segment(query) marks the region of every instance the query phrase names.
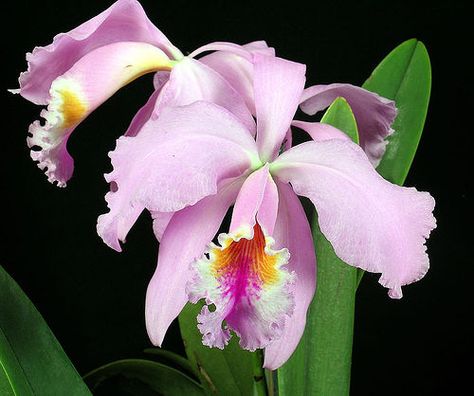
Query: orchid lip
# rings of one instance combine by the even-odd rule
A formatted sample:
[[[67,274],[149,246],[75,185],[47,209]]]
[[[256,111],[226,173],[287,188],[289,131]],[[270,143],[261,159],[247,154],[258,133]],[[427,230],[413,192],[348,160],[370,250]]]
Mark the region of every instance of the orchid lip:
[[[287,316],[291,316],[294,308],[294,299],[290,286],[295,280],[295,274],[283,268],[288,263],[290,255],[287,249],[272,250],[273,239],[265,234],[263,230],[257,222],[254,227],[243,226],[232,234],[220,234],[218,238],[219,246],[211,243],[205,256],[194,263],[192,267],[195,276],[188,284],[188,293],[190,301],[195,303],[203,297],[207,304],[198,316],[198,327],[203,335],[203,343],[211,347],[224,348],[231,336],[230,329],[240,337],[240,347],[250,350],[266,347],[269,343],[280,336]],[[207,306],[215,305],[215,310],[211,312]]]

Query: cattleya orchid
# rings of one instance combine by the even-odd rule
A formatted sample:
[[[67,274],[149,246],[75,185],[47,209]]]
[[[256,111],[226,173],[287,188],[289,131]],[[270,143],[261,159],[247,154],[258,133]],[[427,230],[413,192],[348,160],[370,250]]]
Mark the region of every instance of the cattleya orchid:
[[[21,95],[34,103],[48,106],[40,113],[46,123],[34,122],[29,129],[28,146],[32,148],[31,156],[45,172],[49,181],[63,188],[73,174],[73,160],[66,147],[69,136],[84,119],[118,90],[135,79],[147,73],[155,72],[154,82],[155,90],[146,104],[137,114],[125,134],[130,137],[136,135],[146,121],[159,115],[161,108],[168,105],[184,105],[199,100],[207,100],[225,107],[251,128],[253,121],[244,97],[237,92],[237,88],[244,92],[249,84],[245,80],[250,73],[253,52],[274,53],[264,42],[257,42],[242,46],[230,43],[211,43],[198,49],[188,56],[184,56],[166,37],[163,33],[150,22],[139,3],[134,0],[118,0],[110,8],[71,31],[56,36],[52,44],[34,49],[32,53],[27,54],[28,70],[20,75],[20,88],[12,91]],[[231,64],[235,70],[228,72],[242,77],[236,89],[211,67],[222,68],[229,65],[229,58],[239,58]],[[193,58],[205,51],[220,50],[226,52],[221,56],[206,55],[199,62]]]
[[[393,102],[350,84],[318,85],[305,89],[305,65],[277,58],[264,41],[241,45],[219,42],[208,44],[185,56],[149,21],[139,3],[133,0],[119,0],[104,12],[70,32],[56,36],[51,45],[37,48],[27,56],[29,70],[21,75],[19,93],[32,102],[49,106],[40,115],[46,120],[43,126],[38,120],[30,126],[28,144],[33,149],[31,155],[51,181],[63,187],[73,174],[73,161],[66,148],[69,135],[92,112],[120,88],[144,74],[154,72],[155,90],[110,154],[114,170],[105,177],[112,187],[106,198],[110,211],[99,217],[97,229],[104,242],[119,252],[131,227],[145,208],[152,213],[154,232],[160,244],[157,269],[148,287],[146,302],[147,331],[153,343],[160,346],[170,324],[186,304],[204,299],[206,304],[197,318],[205,346],[224,348],[234,331],[245,349],[265,348],[265,367],[273,369],[282,365],[295,349],[304,330],[306,314],[316,288],[316,260],[310,226],[297,195],[309,198],[316,208],[321,231],[331,243],[337,255],[350,265],[381,274],[380,282],[394,299],[402,296],[401,287],[422,278],[429,266],[424,243],[435,224],[431,195],[394,185],[381,178],[374,169],[383,155],[397,110]],[[292,120],[298,107],[311,115],[329,106],[339,96],[346,98],[354,113],[360,133],[360,147],[351,141],[344,133],[326,124]],[[292,126],[306,131],[313,140],[292,147]],[[229,208],[233,207],[229,232],[218,235],[218,245],[212,242]],[[216,51],[197,60],[196,56],[208,51]]]
[[[148,288],[146,302],[147,330],[152,341],[160,346],[168,327],[187,302],[205,299],[206,303],[197,319],[206,346],[223,348],[230,339],[232,329],[240,338],[240,345],[246,349],[265,348],[265,367],[274,369],[282,365],[295,349],[303,332],[307,310],[314,294],[316,261],[310,227],[297,194],[309,198],[317,210],[321,230],[333,246],[337,255],[350,265],[381,274],[379,282],[389,289],[390,297],[401,298],[401,286],[419,280],[429,268],[424,243],[435,223],[432,213],[434,201],[429,194],[391,184],[378,175],[365,152],[338,129],[322,124],[293,121],[293,117],[301,101],[311,100],[304,91],[305,69],[303,65],[263,54],[255,54],[253,76],[256,119],[256,127],[250,128],[228,110],[214,103],[199,101],[185,106],[169,107],[162,110],[159,118],[147,122],[136,137],[120,137],[114,151],[110,153],[114,170],[106,177],[113,187],[106,197],[111,211],[99,218],[98,232],[109,245],[117,247],[143,209],[150,210],[156,219],[155,232],[161,240],[157,268]],[[284,141],[292,124],[309,131],[313,140],[290,148]],[[231,205],[233,209],[229,233],[219,235],[218,245],[211,243]]]

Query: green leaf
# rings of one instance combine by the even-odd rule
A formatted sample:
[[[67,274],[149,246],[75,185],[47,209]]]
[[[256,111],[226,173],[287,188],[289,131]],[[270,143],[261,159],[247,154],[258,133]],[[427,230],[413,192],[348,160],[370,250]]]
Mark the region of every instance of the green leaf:
[[[377,169],[382,176],[391,182],[402,185],[408,173],[416,151],[423,129],[429,102],[431,87],[431,68],[428,53],[423,43],[415,39],[411,39],[398,46],[377,66],[372,74],[363,85],[363,87],[395,101],[398,109],[398,115],[393,125],[395,131],[388,139],[389,143],[385,153]]]
[[[195,371],[189,360],[177,354],[167,350],[160,348],[148,348],[144,350],[145,353],[153,356],[159,360],[157,361],[166,365],[171,366],[179,370],[188,375],[193,376],[198,376],[197,371]]]
[[[191,378],[179,371],[163,364],[147,360],[137,359],[127,359],[113,362],[98,368],[87,374],[84,379],[94,393],[94,395],[109,394],[119,394],[169,396],[183,395],[190,396],[203,396],[204,393],[201,386]]]
[[[364,272],[347,265],[336,257],[330,244],[321,233],[315,217],[313,224],[313,237],[317,247],[318,267],[318,285],[316,295],[310,308],[307,324],[303,338],[293,356],[278,373],[278,380],[281,395],[305,394],[324,395],[348,395],[350,388],[350,374],[353,327],[356,288]],[[422,131],[429,101],[431,85],[431,72],[429,59],[426,49],[422,43],[416,40],[408,40],[391,52],[380,64],[365,83],[364,88],[396,101],[399,112],[393,126],[395,131],[389,139],[386,152],[377,170],[384,177],[391,182],[402,185],[410,168]],[[329,108],[323,119],[330,120],[331,124],[347,132],[348,128],[344,123],[342,114],[328,114],[333,109]]]
[[[198,374],[205,390],[208,395],[224,395],[228,396],[239,395],[266,395],[266,387],[262,365],[262,357],[260,352],[250,352],[241,349],[238,344],[238,338],[234,335],[224,350],[220,350],[216,348],[208,348],[202,344],[202,336],[197,327],[196,317],[201,310],[203,304],[187,304],[179,317],[179,322],[182,336],[188,358]]]
[[[315,296],[309,310],[304,334],[295,352],[285,365],[278,370],[278,386],[280,395],[349,395],[355,299],[355,292],[357,285],[358,272],[356,268],[347,265],[336,256],[331,245],[321,233],[315,215],[312,222],[313,238],[317,252],[317,288]],[[321,120],[340,129],[349,135],[354,141],[358,142],[358,131],[356,121],[349,105],[343,98],[337,98],[331,105]]]
[[[321,122],[327,124],[331,125],[339,129],[347,134],[355,143],[359,144],[359,139],[358,130],[354,115],[347,101],[342,97],[337,97],[322,117]]]
[[[0,394],[20,396],[27,395],[90,395],[90,391],[82,380],[44,320],[34,306],[10,276],[9,276],[0,265]]]

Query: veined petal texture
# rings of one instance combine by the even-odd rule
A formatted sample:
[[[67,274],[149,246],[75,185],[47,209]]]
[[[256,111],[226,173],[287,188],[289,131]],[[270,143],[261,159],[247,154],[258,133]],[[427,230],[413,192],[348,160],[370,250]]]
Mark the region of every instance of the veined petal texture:
[[[397,114],[397,110],[394,102],[362,88],[348,84],[335,83],[327,85],[318,85],[310,87],[304,90],[301,100],[301,109],[306,113],[312,115],[326,108],[338,97],[342,97],[346,99],[350,106],[357,121],[360,143],[374,167],[378,165],[387,145],[386,137],[393,133],[391,126]]]
[[[133,224],[130,220],[135,218],[144,208],[158,212],[173,212],[194,204],[206,196],[216,194],[219,181],[242,175],[259,161],[255,142],[245,127],[227,110],[207,102],[197,102],[187,106],[164,109],[157,120],[146,123],[144,129],[136,137],[122,137],[118,140],[116,149],[110,153],[114,170],[106,176],[106,180],[111,183],[111,191],[105,196],[110,210],[107,214],[100,216],[98,222],[98,233],[110,247],[120,251],[119,238],[125,234],[124,225],[128,229]]]
[[[372,272],[381,273],[379,282],[389,289],[389,294],[393,299],[402,297],[401,286],[414,282],[422,278],[429,268],[429,260],[426,251],[425,241],[436,224],[433,216],[434,200],[429,193],[419,192],[413,188],[402,187],[389,183],[377,173],[360,147],[353,143],[340,140],[329,140],[318,142],[306,142],[283,153],[271,166],[271,171],[280,181],[290,182],[296,194],[310,198],[316,208],[321,231],[333,246],[336,253],[346,263]]]

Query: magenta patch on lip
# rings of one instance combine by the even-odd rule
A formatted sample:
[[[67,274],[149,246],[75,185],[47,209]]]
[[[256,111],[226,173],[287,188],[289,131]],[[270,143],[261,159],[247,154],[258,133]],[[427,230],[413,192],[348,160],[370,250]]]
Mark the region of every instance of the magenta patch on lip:
[[[292,315],[294,301],[289,286],[294,281],[294,276],[281,267],[288,263],[289,255],[287,249],[276,251],[271,250],[272,239],[265,236],[258,222],[253,229],[253,235],[248,236],[220,234],[219,239],[221,246],[210,245],[208,255],[194,263],[195,277],[188,285],[188,290],[192,303],[204,297],[208,305],[214,304],[216,309],[212,313],[206,305],[198,316],[198,327],[203,335],[203,344],[213,347],[224,348],[231,336],[230,329],[240,337],[240,344],[243,348],[251,350],[264,347],[271,341],[280,335],[284,322],[285,315]]]

